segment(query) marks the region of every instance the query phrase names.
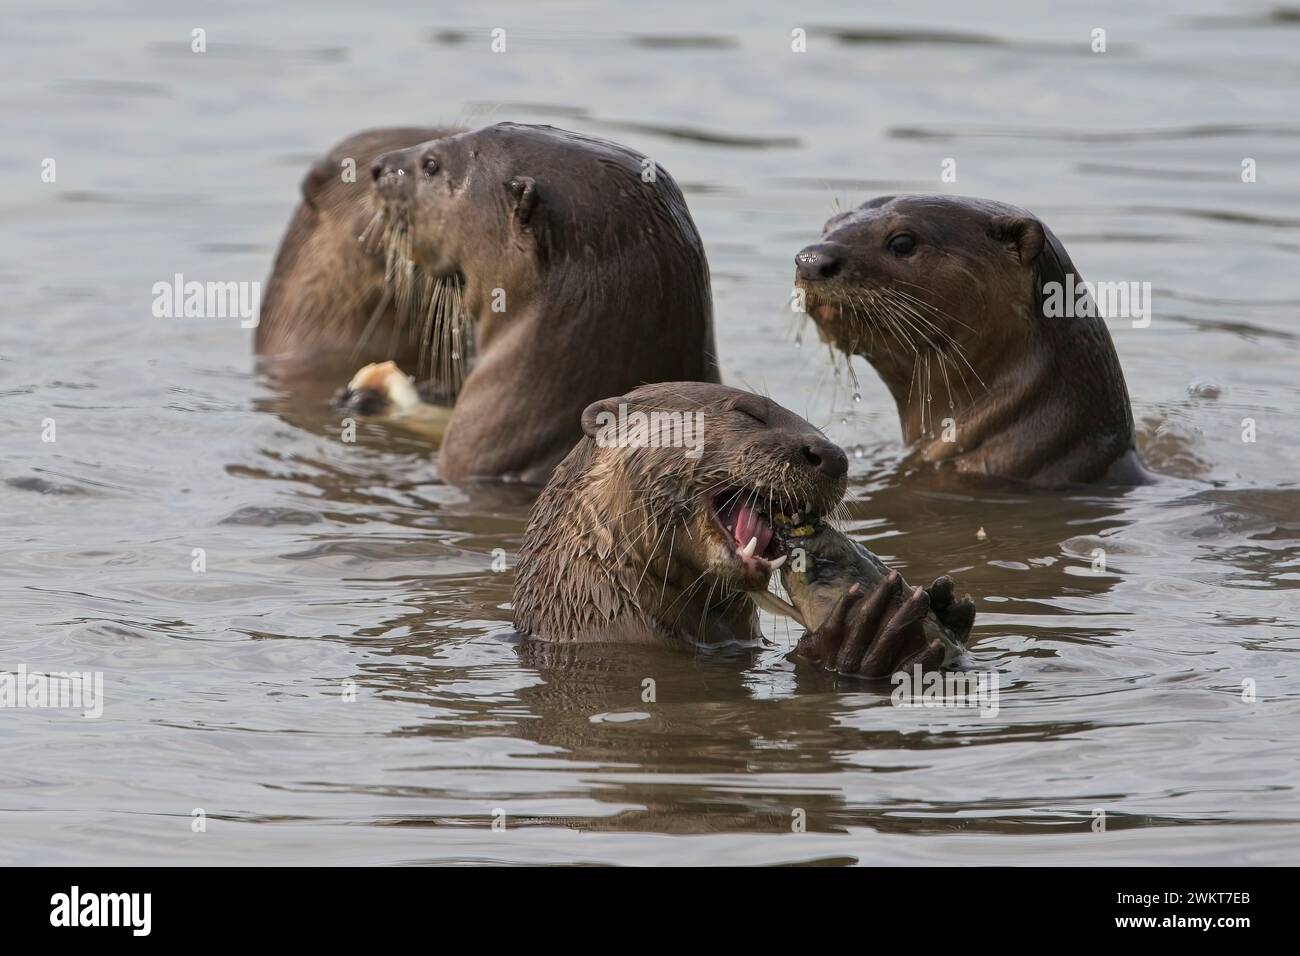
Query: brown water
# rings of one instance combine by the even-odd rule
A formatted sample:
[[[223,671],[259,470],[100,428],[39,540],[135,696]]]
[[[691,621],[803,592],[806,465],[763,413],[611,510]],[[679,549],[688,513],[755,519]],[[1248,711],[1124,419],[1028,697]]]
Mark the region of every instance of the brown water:
[[[615,15],[584,4],[443,5],[258,7],[135,3],[120,11],[56,1],[8,14],[0,41],[3,110],[0,383],[6,427],[0,478],[0,669],[103,671],[106,706],[99,721],[61,710],[0,710],[0,860],[25,863],[146,862],[1296,862],[1300,854],[1300,486],[1300,288],[1300,13],[1288,7],[1193,0],[1178,13],[1112,1],[1083,14],[1050,13],[1043,2],[795,6],[641,5]],[[366,126],[492,118],[550,123],[619,139],[661,161],[684,186],[710,255],[724,374],[805,414],[853,451],[854,532],[915,581],[949,571],[978,600],[977,660],[1001,675],[1000,713],[895,709],[885,694],[835,686],[784,659],[798,633],[766,617],[767,645],[696,654],[623,649],[550,657],[509,642],[511,574],[491,571],[494,548],[518,551],[528,496],[445,487],[418,439],[375,425],[347,445],[320,394],[278,395],[255,371],[250,332],[233,320],[152,318],[153,282],[264,280],[306,164],[341,135]],[[858,363],[860,402],[820,349],[796,346],[787,303],[794,255],[836,207],[895,190],[952,191],[1024,204],[1053,226],[1086,278],[1153,283],[1152,325],[1112,324],[1149,464],[1170,478],[1130,493],[956,495],[895,474],[900,452],[893,405],[870,369]],[[808,53],[790,53],[791,28],[809,29]],[[486,50],[494,26],[507,28],[507,53]],[[189,52],[192,28],[207,29],[208,53]],[[1108,30],[1108,53],[1089,51],[1092,28]],[[57,159],[57,183],[40,182],[42,158]],[[957,159],[957,183],[939,182],[943,159]],[[1258,182],[1240,181],[1244,157],[1258,161]]]

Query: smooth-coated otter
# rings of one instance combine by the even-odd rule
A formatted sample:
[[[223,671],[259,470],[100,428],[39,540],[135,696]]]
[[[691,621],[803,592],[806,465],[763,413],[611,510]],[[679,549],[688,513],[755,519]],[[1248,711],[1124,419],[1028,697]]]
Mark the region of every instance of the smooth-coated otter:
[[[668,173],[644,157],[618,144],[550,127],[503,123],[381,155],[370,167],[381,215],[374,226],[398,275],[424,277],[396,297],[427,298],[429,317],[422,331],[425,361],[456,400],[440,449],[439,468],[444,479],[505,478],[540,484],[573,446],[583,410],[595,400],[655,381],[718,381],[709,274],[703,246],[679,188]],[[423,296],[430,286],[442,290],[440,299]]]
[[[1018,479],[1049,486],[1096,481],[1139,483],[1148,479],[1136,455],[1134,425],[1126,384],[1106,324],[1097,314],[1049,318],[1043,304],[1054,283],[1083,284],[1062,244],[1038,218],[1022,209],[988,200],[941,195],[902,195],[877,198],[827,221],[821,240],[796,255],[796,285],[823,338],[846,353],[865,357],[874,366],[895,399],[905,440],[916,447],[915,460],[946,464],[960,472]]]
[[[670,642],[687,645],[760,637],[755,601],[765,594],[771,576],[790,557],[782,525],[814,527],[839,504],[846,487],[847,457],[810,423],[766,398],[717,384],[676,382],[644,386],[626,395],[595,402],[582,413],[583,437],[557,468],[530,515],[514,590],[514,622],[520,632],[552,642]],[[800,653],[833,670],[860,676],[882,676],[919,661],[934,667],[945,655],[922,627],[934,594],[961,641],[973,621],[973,607],[952,601],[951,582],[941,578],[930,590],[904,589],[896,575],[885,575],[873,589],[870,578],[848,572],[841,604],[820,618],[818,633],[800,642]],[[825,594],[821,577],[803,591]],[[809,617],[821,604],[808,603],[804,613]]]
[[[451,134],[459,130],[435,127],[405,127],[367,130],[345,138],[311,166],[301,183],[302,198],[281,242],[265,292],[254,344],[258,354],[308,361],[329,353],[367,362],[393,359],[410,368],[417,367],[421,348],[411,331],[419,327],[410,302],[401,311],[393,293],[396,282],[388,273],[394,266],[374,230],[379,208],[369,169],[378,155]]]

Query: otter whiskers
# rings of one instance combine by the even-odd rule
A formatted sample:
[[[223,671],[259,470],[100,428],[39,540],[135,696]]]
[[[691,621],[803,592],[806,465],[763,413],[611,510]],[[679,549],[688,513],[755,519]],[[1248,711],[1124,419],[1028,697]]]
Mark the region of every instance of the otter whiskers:
[[[419,378],[430,378],[442,390],[454,397],[464,384],[472,346],[472,320],[463,309],[463,284],[458,274],[434,277],[422,270],[414,259],[410,213],[402,207],[384,206],[377,211],[358,238],[367,254],[383,258],[386,295],[367,328],[363,341],[391,302],[397,319],[394,337],[405,328],[411,342],[420,345]]]
[[[943,331],[931,316],[946,320],[950,318],[943,311],[905,291],[891,287],[845,293],[842,304],[861,319],[867,331],[871,350],[876,350],[875,333],[879,328],[885,347],[892,341],[903,355],[910,356],[911,374],[908,391],[909,402],[915,393],[921,434],[931,435],[935,424],[931,408],[933,371],[936,367],[942,375],[949,413],[958,412],[957,394],[954,388],[954,378],[966,396],[962,407],[974,404],[976,399],[965,374],[968,370],[982,387],[986,387],[958,342]],[[837,380],[841,372],[837,360],[832,364]],[[862,342],[856,340],[849,352],[856,351]]]

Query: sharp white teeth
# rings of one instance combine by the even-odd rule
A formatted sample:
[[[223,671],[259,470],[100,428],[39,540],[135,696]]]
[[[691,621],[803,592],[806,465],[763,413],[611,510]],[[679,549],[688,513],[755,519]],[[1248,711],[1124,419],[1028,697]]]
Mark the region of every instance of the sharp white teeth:
[[[788,555],[783,554],[779,558],[769,562],[769,568],[771,571],[775,571],[783,565],[787,559]]]
[[[801,518],[801,513],[797,512],[792,517],[791,523],[797,526],[802,523]]]
[[[739,552],[746,558],[752,558],[757,546],[757,536],[751,538],[747,545]]]

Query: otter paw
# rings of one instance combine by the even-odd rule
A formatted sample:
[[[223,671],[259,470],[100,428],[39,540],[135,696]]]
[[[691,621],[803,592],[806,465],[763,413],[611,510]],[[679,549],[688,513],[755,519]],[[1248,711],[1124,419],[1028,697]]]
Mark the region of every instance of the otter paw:
[[[950,632],[957,642],[964,646],[968,644],[976,613],[973,601],[969,596],[956,601],[953,579],[945,575],[938,578],[925,590],[929,596],[930,610],[941,624]]]
[[[945,654],[942,641],[927,639],[922,623],[931,609],[931,594],[919,587],[907,591],[898,572],[892,572],[871,591],[865,591],[856,583],[842,596],[818,631],[805,635],[796,647],[795,654],[840,675],[864,678],[883,678],[919,664],[926,670],[941,666]],[[947,586],[951,606],[951,581]]]

